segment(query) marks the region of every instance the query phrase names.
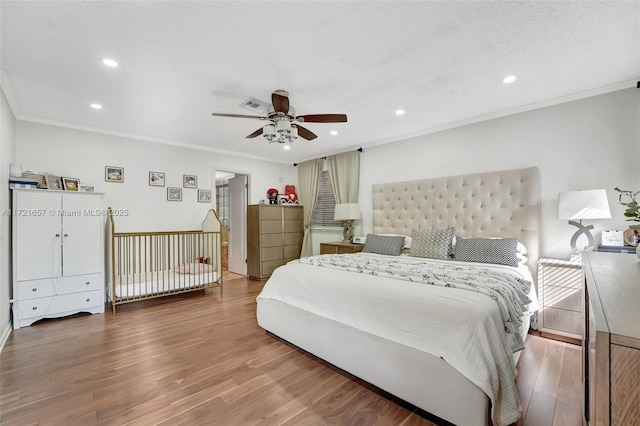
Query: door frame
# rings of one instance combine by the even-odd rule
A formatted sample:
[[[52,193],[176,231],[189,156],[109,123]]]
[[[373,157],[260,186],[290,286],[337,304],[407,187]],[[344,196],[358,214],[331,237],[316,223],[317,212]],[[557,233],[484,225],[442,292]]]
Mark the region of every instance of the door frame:
[[[216,189],[216,172],[233,173],[236,175],[244,175],[246,178],[246,198],[245,202],[247,207],[250,203],[251,191],[251,172],[248,171],[225,167],[219,166],[221,167],[212,166],[212,188]],[[246,264],[247,256],[247,230],[246,213],[245,216],[245,220],[242,221],[243,230],[245,235],[243,253],[242,253]],[[214,206],[216,213],[218,210],[217,197],[213,196],[212,199],[215,199]],[[229,252],[231,252],[231,239],[229,239]],[[232,215],[231,208],[229,204],[229,217]]]

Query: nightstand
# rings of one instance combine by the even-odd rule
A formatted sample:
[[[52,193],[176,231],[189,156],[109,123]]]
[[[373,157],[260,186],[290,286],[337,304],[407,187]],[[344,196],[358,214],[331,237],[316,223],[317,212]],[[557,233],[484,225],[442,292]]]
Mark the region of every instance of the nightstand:
[[[538,293],[540,305],[539,319],[540,331],[543,336],[562,340],[573,343],[579,344],[582,337],[582,289],[584,282],[582,264],[578,262],[544,258],[539,258],[538,263]]]
[[[357,253],[362,251],[365,245],[357,244],[353,244],[338,242],[331,242],[327,243],[320,243],[320,254],[340,254]]]
[[[600,252],[621,253],[635,254],[636,248],[637,247],[631,246],[616,246],[598,245],[596,251]]]

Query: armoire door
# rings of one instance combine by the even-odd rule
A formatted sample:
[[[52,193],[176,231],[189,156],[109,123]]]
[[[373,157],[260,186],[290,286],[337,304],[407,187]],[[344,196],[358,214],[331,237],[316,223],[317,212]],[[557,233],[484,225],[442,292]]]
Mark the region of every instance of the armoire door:
[[[34,190],[33,193],[26,191],[14,192],[13,214],[14,276],[21,281],[59,277],[61,273],[61,205],[60,193],[56,192],[49,193]]]
[[[81,275],[95,273],[100,273],[103,269],[104,260],[102,254],[102,247],[95,240],[95,236],[103,232],[103,222],[104,218],[101,214],[101,197],[84,194],[62,194],[62,205],[66,214],[63,218],[62,225],[62,248],[63,252],[62,271],[64,276]]]

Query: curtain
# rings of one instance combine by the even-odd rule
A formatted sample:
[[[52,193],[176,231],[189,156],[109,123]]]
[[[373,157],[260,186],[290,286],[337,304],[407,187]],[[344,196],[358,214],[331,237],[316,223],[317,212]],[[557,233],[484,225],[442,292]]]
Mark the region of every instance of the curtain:
[[[309,256],[313,255],[310,229],[311,219],[315,207],[318,189],[318,182],[321,163],[321,159],[317,159],[298,164],[298,182],[299,186],[298,195],[300,203],[303,207],[304,227],[304,233],[301,253],[301,257]]]
[[[357,150],[345,153],[327,157],[329,167],[328,169],[335,198],[336,204],[351,203],[357,203],[359,191],[359,176],[360,154]]]

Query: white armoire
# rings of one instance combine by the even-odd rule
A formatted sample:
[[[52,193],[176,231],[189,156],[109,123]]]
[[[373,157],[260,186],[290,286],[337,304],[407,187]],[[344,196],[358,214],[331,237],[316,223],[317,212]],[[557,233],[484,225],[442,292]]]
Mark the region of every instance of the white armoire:
[[[26,189],[14,189],[12,211],[13,293],[12,298],[13,325],[15,329],[30,325],[39,319],[61,317],[80,312],[103,313],[105,300],[104,245],[105,219],[102,203],[102,194],[98,193]]]

